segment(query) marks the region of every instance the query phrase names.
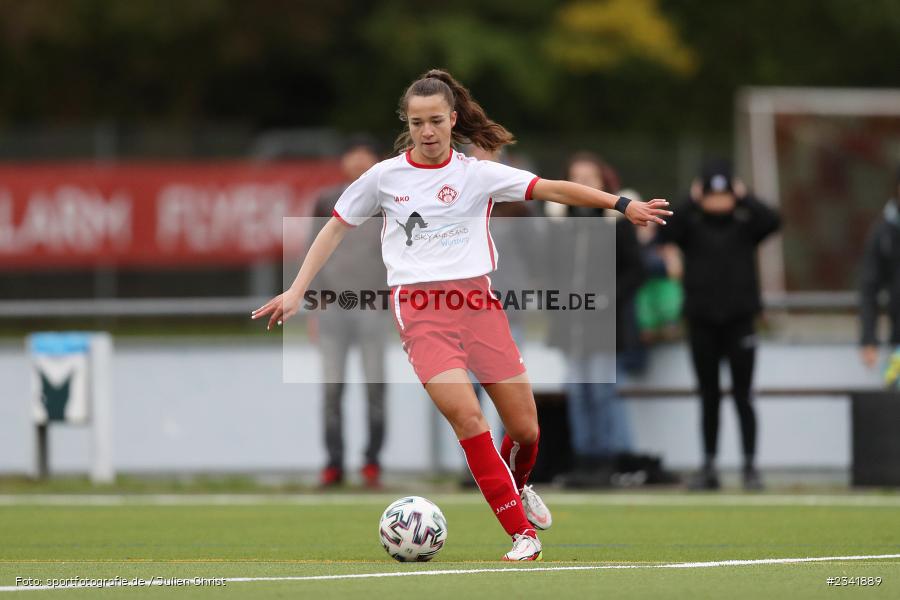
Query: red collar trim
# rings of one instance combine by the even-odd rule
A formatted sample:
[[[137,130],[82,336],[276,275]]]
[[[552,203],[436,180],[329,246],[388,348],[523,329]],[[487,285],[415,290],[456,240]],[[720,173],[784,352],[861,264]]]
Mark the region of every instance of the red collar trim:
[[[405,154],[407,162],[412,166],[417,168],[428,169],[436,169],[441,168],[447,166],[452,159],[454,152],[452,147],[446,160],[439,164],[426,164],[418,163],[413,160],[411,156],[411,150],[407,150]]]

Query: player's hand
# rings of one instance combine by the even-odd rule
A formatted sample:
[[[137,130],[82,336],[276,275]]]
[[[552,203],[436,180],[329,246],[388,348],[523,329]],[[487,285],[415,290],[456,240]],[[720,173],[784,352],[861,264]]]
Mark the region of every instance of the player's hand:
[[[861,358],[864,365],[868,368],[874,368],[878,361],[879,356],[878,347],[874,345],[867,345],[862,347],[861,352]]]
[[[262,306],[251,312],[251,318],[253,320],[270,315],[266,330],[271,330],[274,325],[281,325],[299,311],[302,294],[295,293],[291,289],[277,296]]]
[[[625,216],[634,224],[638,226],[647,226],[651,221],[660,225],[666,225],[664,217],[673,215],[672,211],[668,210],[669,204],[667,200],[661,199],[654,199],[648,202],[634,201],[629,203],[625,211]]]

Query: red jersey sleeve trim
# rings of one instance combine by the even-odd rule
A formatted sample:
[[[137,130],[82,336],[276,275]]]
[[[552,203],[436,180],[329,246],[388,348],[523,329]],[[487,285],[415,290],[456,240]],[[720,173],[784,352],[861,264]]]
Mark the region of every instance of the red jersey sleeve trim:
[[[485,224],[486,228],[486,235],[488,243],[488,248],[491,261],[491,271],[496,270],[496,262],[493,242],[489,225],[493,204],[493,199],[489,198],[486,214],[486,220]]]
[[[333,209],[332,214],[332,216],[336,218],[343,224],[350,227],[356,227],[356,225],[354,225],[348,222],[342,217],[340,215],[336,210],[337,209]]]
[[[532,193],[533,195],[533,190],[536,184],[541,178],[536,176],[531,181],[527,187],[525,194],[525,200],[532,200],[533,198]]]

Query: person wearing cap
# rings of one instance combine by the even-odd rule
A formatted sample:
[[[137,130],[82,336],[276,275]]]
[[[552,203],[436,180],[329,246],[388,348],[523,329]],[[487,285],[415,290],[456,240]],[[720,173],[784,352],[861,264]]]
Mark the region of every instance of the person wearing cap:
[[[706,164],[692,186],[690,196],[668,221],[668,226],[659,231],[658,242],[666,245],[665,252],[680,250],[683,257],[684,315],[687,323],[690,350],[702,404],[701,428],[705,456],[702,469],[690,483],[691,489],[718,489],[720,485],[715,464],[718,439],[720,403],[722,392],[719,377],[721,360],[727,359],[731,368],[732,390],[739,418],[744,459],[743,484],[746,489],[762,489],[762,483],[755,465],[756,443],[756,419],[752,401],[752,380],[756,350],[755,320],[762,308],[757,269],[757,246],[780,227],[780,218],[775,211],[751,195],[740,181],[734,178],[730,162],[715,159]]]
[[[878,361],[878,340],[876,335],[878,310],[878,294],[885,288],[888,292],[888,311],[891,325],[889,342],[895,349],[900,349],[900,167],[898,165],[891,197],[885,205],[881,218],[874,224],[867,238],[861,266],[860,292],[861,350],[863,363],[870,368],[874,368]],[[900,358],[896,351],[892,363]],[[887,374],[891,374],[893,370],[889,367]]]
[[[315,311],[315,328],[323,366],[324,388],[324,437],[328,460],[320,475],[320,486],[329,487],[341,484],[344,479],[344,448],[342,400],[347,359],[352,346],[358,346],[366,383],[368,431],[368,437],[361,474],[364,486],[377,489],[380,485],[381,469],[379,459],[385,436],[385,366],[384,357],[389,331],[389,321],[385,311],[343,309],[335,303],[324,310]],[[314,281],[315,288],[339,293],[343,291],[380,290],[384,287],[385,269],[381,256],[381,224],[374,218],[360,227],[357,235],[343,245]],[[314,208],[314,215],[319,229],[331,218],[336,202],[347,187],[380,160],[380,153],[375,139],[361,133],[348,139],[340,158],[345,181],[322,192]]]

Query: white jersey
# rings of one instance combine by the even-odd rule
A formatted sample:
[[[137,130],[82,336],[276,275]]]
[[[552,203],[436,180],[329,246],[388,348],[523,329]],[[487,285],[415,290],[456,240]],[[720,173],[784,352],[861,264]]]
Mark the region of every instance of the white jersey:
[[[389,286],[417,283],[461,279],[484,275],[497,269],[499,255],[490,234],[489,223],[492,207],[495,202],[530,200],[533,188],[539,178],[529,172],[490,161],[482,161],[451,150],[447,160],[437,165],[423,165],[414,162],[408,152],[376,164],[346,189],[337,202],[333,215],[348,225],[358,226],[371,216],[382,214],[382,255],[387,271]]]

